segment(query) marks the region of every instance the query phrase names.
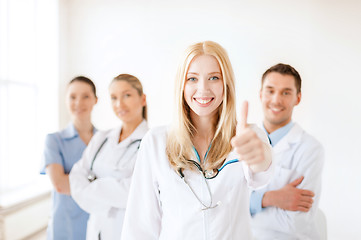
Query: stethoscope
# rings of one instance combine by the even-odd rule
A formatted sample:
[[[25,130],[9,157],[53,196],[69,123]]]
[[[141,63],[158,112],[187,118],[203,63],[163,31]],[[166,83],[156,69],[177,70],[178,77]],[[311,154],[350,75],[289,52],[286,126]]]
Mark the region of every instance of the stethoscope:
[[[88,177],[89,182],[91,182],[97,179],[97,178],[93,171],[93,166],[97,156],[100,151],[106,142],[107,142],[108,138],[106,138],[102,143],[95,154],[93,159],[91,163],[90,169],[87,179]],[[119,162],[125,155],[128,151],[131,145],[132,145],[138,142],[140,143],[142,139],[136,139],[127,145],[126,149],[121,156],[117,162],[117,165]],[[133,155],[136,154],[136,153],[140,146],[140,144],[139,144],[136,151],[135,151]]]
[[[203,170],[200,164],[199,165],[200,161],[201,163],[199,155],[196,149],[193,146],[193,150],[195,151],[198,162],[197,162],[193,160],[187,160],[190,162],[195,165],[197,169],[201,174],[203,179],[206,184],[208,192],[210,199],[210,204],[206,205],[199,197],[191,186],[185,178],[184,174],[183,173],[182,168],[179,168],[177,172],[181,178],[191,191],[193,195],[197,198],[198,202],[204,207],[200,209],[202,210],[206,210],[210,209],[215,208],[221,204],[219,200],[214,206],[213,203],[213,199],[207,179],[212,179],[216,177],[223,168],[227,165],[232,163],[239,162],[239,160],[235,159],[228,161],[221,166],[221,167],[217,169],[207,170]],[[204,160],[205,161],[209,150],[211,146],[210,145],[205,155]]]

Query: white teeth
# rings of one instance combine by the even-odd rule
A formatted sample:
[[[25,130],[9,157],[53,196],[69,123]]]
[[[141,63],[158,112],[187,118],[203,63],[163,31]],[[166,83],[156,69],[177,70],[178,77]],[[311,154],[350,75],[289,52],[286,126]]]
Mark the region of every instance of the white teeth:
[[[273,111],[274,111],[278,112],[282,110],[281,108],[271,108],[273,107],[269,108]]]
[[[211,99],[201,99],[195,98],[196,101],[202,104],[210,103],[209,102],[213,99],[209,98]]]

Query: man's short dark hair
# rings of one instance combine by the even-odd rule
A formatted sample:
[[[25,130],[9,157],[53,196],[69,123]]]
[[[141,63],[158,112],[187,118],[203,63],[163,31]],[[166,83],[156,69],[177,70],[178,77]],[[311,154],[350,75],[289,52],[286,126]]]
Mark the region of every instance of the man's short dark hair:
[[[301,92],[301,78],[298,72],[291,66],[286,64],[280,63],[278,64],[273,66],[267,70],[266,70],[262,76],[262,85],[263,87],[264,80],[269,73],[276,72],[285,75],[289,75],[293,76],[295,80],[295,85],[297,90],[297,94]]]

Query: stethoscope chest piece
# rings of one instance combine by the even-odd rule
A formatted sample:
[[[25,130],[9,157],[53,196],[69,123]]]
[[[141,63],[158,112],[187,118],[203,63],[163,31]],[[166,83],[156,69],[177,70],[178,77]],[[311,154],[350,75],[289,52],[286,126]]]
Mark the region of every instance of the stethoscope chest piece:
[[[91,182],[95,180],[96,180],[96,178],[95,174],[91,171],[88,176],[87,179],[88,177],[89,182]]]
[[[206,179],[211,179],[217,176],[219,171],[217,170],[219,169],[209,169],[211,170],[206,170],[204,171],[204,175]]]

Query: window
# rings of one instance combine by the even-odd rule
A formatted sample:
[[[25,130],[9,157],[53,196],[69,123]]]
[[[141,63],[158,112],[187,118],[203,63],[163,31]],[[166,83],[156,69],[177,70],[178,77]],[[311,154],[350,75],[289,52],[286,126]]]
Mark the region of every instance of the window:
[[[45,133],[57,130],[58,122],[58,26],[58,4],[56,0],[0,0],[0,135],[0,196],[35,184],[38,180]]]

